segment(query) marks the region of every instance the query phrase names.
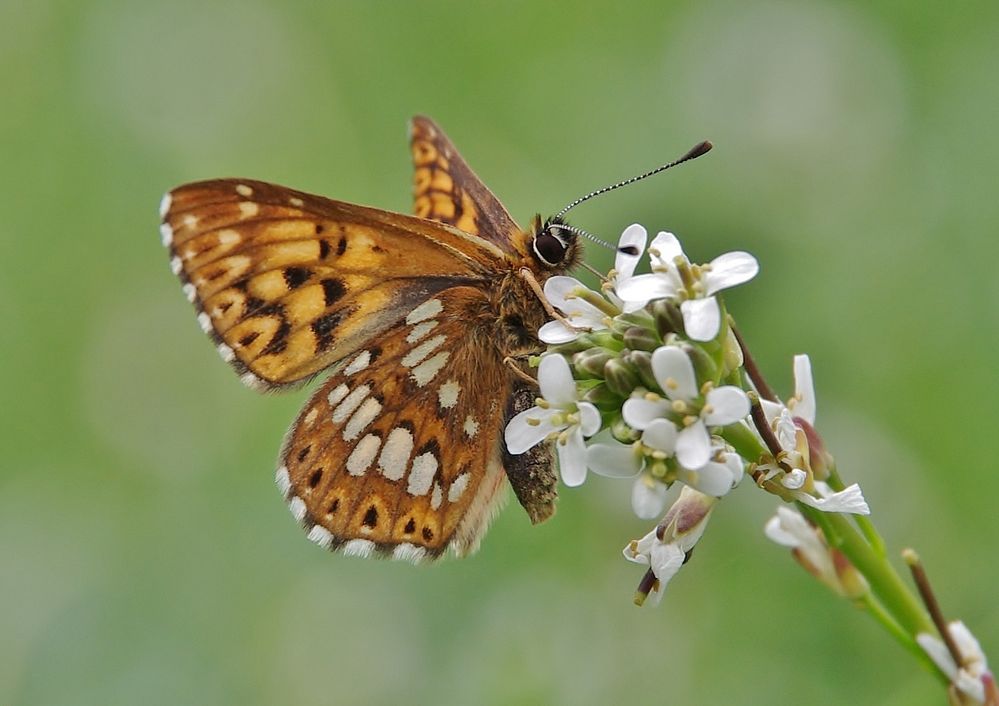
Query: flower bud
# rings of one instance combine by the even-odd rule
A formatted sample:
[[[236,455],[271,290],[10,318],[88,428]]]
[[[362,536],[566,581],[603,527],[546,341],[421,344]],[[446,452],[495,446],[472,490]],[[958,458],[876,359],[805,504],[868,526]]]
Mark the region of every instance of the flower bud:
[[[634,350],[625,355],[624,358],[635,370],[639,377],[640,383],[650,390],[657,390],[658,384],[652,370],[651,360],[653,356],[649,352],[642,350]]]
[[[669,333],[680,333],[684,331],[682,315],[678,306],[672,302],[663,299],[652,302],[649,308],[653,316],[657,330],[661,337],[665,338]]]
[[[623,403],[623,397],[611,391],[605,382],[601,382],[590,389],[583,396],[583,400],[589,402],[602,412],[606,412],[620,409]]]
[[[638,326],[630,326],[624,333],[623,339],[625,346],[633,350],[649,351],[653,351],[661,345],[661,342],[654,332],[646,328]]]
[[[718,370],[716,365],[709,354],[700,346],[690,345],[684,345],[683,349],[690,359],[694,369],[697,380],[700,386],[709,381],[716,383]]]
[[[815,428],[805,420],[795,416],[794,421],[803,431],[807,441],[809,465],[815,479],[821,481],[828,479],[834,462],[833,457],[828,452],[821,437]]]
[[[639,384],[639,378],[637,372],[629,365],[619,358],[612,358],[608,360],[604,366],[603,373],[607,384],[611,391],[623,397],[628,397],[631,393]]]
[[[599,379],[603,378],[604,367],[606,363],[615,357],[615,353],[605,348],[596,347],[584,350],[577,353],[572,357],[572,364],[578,378],[582,378]]]
[[[835,571],[839,579],[843,596],[851,600],[859,600],[870,593],[870,587],[867,580],[847,558],[844,554],[837,549],[831,547],[830,551]]]
[[[639,431],[633,429],[624,422],[623,418],[620,414],[616,414],[612,419],[609,426],[611,434],[615,440],[625,444],[631,444],[640,438],[641,434]]]

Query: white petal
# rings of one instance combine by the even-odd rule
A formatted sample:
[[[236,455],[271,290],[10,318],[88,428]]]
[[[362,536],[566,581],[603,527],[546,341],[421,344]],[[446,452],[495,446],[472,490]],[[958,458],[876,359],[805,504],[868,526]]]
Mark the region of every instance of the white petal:
[[[710,341],[716,337],[720,328],[720,308],[715,298],[711,296],[703,299],[693,299],[682,302],[680,307],[686,333],[692,340],[701,341]]]
[[[775,434],[779,443],[784,450],[790,452],[796,451],[798,426],[794,424],[792,415],[787,408],[782,408],[774,429]]]
[[[725,464],[709,461],[696,471],[688,471],[680,474],[680,478],[687,484],[704,494],[714,497],[724,497],[732,488],[732,476]]]
[[[795,355],[794,362],[795,397],[788,404],[794,416],[806,420],[809,424],[814,425],[816,413],[816,402],[809,356],[805,355]]]
[[[948,649],[941,639],[926,633],[920,633],[915,637],[918,643],[943,672],[947,675],[950,680],[953,680],[957,673],[957,667]]]
[[[623,553],[625,558],[629,561],[640,564],[649,565],[652,546],[659,541],[656,536],[656,530],[655,528],[639,540],[634,540],[624,547]]]
[[[678,400],[689,401],[698,396],[698,388],[694,369],[689,357],[683,350],[675,346],[663,346],[654,351],[651,360],[651,364],[654,377],[666,395],[672,400]]]
[[[582,332],[570,329],[559,321],[552,321],[546,323],[539,329],[538,334],[539,339],[544,343],[554,345],[571,341],[576,339]]]
[[[726,426],[744,418],[750,413],[750,404],[747,394],[741,389],[734,386],[723,386],[709,391],[706,397],[707,404],[711,406],[712,411],[703,417],[706,424],[710,426]]]
[[[725,464],[732,477],[732,488],[738,486],[745,474],[745,469],[741,457],[735,453],[725,452]]]
[[[623,281],[631,277],[645,249],[647,241],[647,233],[645,228],[638,224],[633,224],[624,229],[618,244],[618,251],[616,255],[614,268],[618,274],[618,282]],[[636,255],[631,255],[620,251],[626,248],[634,248]]]
[[[505,430],[505,439],[508,451],[515,455],[521,454],[541,442],[552,432],[558,430],[551,424],[550,419],[556,410],[534,407],[517,414],[510,421]],[[539,419],[541,423],[532,425],[528,423],[528,418]]]
[[[662,419],[669,407],[668,403],[664,400],[658,401],[652,401],[641,398],[632,398],[624,402],[622,413],[625,423],[637,430],[645,430],[653,422],[658,419]]]
[[[760,403],[763,409],[766,420],[772,425],[774,420],[778,418],[785,407],[782,403],[760,398]]]
[[[578,405],[578,412],[580,417],[580,421],[579,425],[583,436],[588,437],[592,436],[600,430],[602,423],[601,415],[595,406],[587,402],[580,402]]]
[[[543,357],[539,366],[538,379],[541,395],[548,402],[556,406],[566,406],[576,401],[576,388],[569,365],[565,358],[560,355],[552,354]]]
[[[564,484],[571,487],[579,486],[584,482],[587,474],[586,460],[587,461],[586,449],[579,429],[575,428],[569,434],[565,443],[557,442],[556,446],[559,462],[560,475]]]
[[[645,274],[634,276],[619,283],[615,288],[616,295],[626,302],[642,302],[643,305],[652,299],[665,298],[671,298],[675,296],[677,289],[676,284],[668,277],[657,273],[655,274]]]
[[[546,280],[543,289],[545,295],[549,302],[555,307],[561,310],[565,311],[567,303],[566,297],[576,288],[587,289],[580,281],[575,278],[567,276],[554,276]]]
[[[711,452],[709,435],[703,422],[699,420],[680,431],[677,439],[676,452],[677,460],[681,465],[690,470],[698,470],[708,462]]]
[[[679,256],[685,258],[680,242],[673,233],[660,231],[649,246],[650,253],[655,250],[657,255],[652,255],[653,260],[658,260],[660,264],[672,265],[675,258]]]
[[[664,419],[656,419],[649,424],[643,433],[641,438],[642,444],[663,452],[669,455],[673,454],[676,447],[678,436],[678,432],[675,425],[671,421]]]
[[[661,515],[665,507],[668,489],[666,485],[651,478],[647,474],[643,474],[634,481],[632,492],[632,509],[640,519],[653,519]]]
[[[867,515],[871,512],[858,484],[854,484],[841,491],[824,497],[820,499],[801,491],[795,493],[795,498],[801,502],[822,511]]]
[[[609,477],[632,477],[641,470],[642,462],[641,458],[633,446],[613,442],[604,444],[605,443],[590,444],[587,449],[587,458],[586,463],[588,468],[601,475]]]
[[[807,474],[801,469],[795,468],[781,479],[781,483],[784,487],[792,490],[796,490],[801,488],[807,478]]]
[[[732,287],[750,280],[759,272],[759,266],[757,260],[749,253],[739,251],[722,254],[710,262],[710,269],[704,276],[707,294],[710,295],[723,289]]]
[[[674,544],[657,543],[652,549],[650,559],[651,567],[660,583],[659,590],[660,595],[664,590],[666,585],[683,565],[686,555],[682,549]]]

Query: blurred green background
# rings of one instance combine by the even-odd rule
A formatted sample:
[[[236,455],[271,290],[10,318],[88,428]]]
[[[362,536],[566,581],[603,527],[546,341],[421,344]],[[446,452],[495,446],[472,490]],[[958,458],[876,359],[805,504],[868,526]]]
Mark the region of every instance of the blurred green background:
[[[557,518],[534,529],[516,504],[506,508],[473,558],[420,567],[331,556],[307,542],[273,488],[273,462],[283,434],[307,392],[264,398],[242,387],[199,330],[160,245],[156,209],[162,192],[184,181],[239,174],[398,211],[411,208],[406,120],[418,111],[435,117],[522,224],[597,186],[644,170],[709,137],[717,149],[698,162],[580,207],[573,222],[612,240],[631,221],[677,232],[695,260],[746,248],[761,259],[762,274],[727,299],[765,371],[787,393],[792,353],[810,352],[819,390],[819,424],[848,479],[859,480],[893,549],[919,548],[949,615],[965,619],[988,649],[999,649],[994,450],[997,403],[999,84],[997,3],[823,2],[446,3],[330,2],[0,2],[0,354],[3,362],[0,506],[0,704],[609,704],[941,704],[943,692],[865,616],[836,601],[761,533],[775,502],[746,483],[720,506],[696,555],[655,610],[629,602],[642,571],[619,556],[623,545],[649,528],[629,513],[629,484],[594,477],[582,488],[564,490]]]

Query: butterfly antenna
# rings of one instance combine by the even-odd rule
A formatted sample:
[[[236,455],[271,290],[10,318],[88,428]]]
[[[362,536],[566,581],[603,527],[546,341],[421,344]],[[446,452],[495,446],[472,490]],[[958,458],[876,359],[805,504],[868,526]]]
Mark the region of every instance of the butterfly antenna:
[[[701,156],[711,150],[713,146],[710,141],[703,141],[693,147],[682,157],[642,174],[594,191],[571,202],[558,212],[551,220],[557,220],[566,214],[569,210],[594,197],[644,179],[673,167]],[[596,240],[592,236],[586,236]]]

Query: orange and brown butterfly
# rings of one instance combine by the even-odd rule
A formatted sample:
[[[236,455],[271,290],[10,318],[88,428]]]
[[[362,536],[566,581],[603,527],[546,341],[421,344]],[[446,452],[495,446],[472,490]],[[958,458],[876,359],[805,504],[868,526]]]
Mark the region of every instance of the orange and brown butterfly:
[[[289,431],[280,454],[276,481],[297,520],[316,544],[352,555],[379,555],[414,561],[436,557],[449,549],[459,556],[475,550],[509,482],[533,523],[553,515],[557,494],[551,449],[544,445],[517,457],[506,452],[502,429],[515,413],[532,405],[537,392],[523,358],[544,349],[535,333],[548,317],[539,285],[576,265],[581,253],[575,235],[557,218],[522,229],[464,161],[433,121],[419,116],[411,122],[411,148],[414,164],[415,217],[333,200],[254,180],[222,179],[186,184],[167,193],[161,203],[161,234],[188,299],[196,306],[198,321],[247,386],[265,391],[291,387],[329,369],[332,374],[310,398]]]

